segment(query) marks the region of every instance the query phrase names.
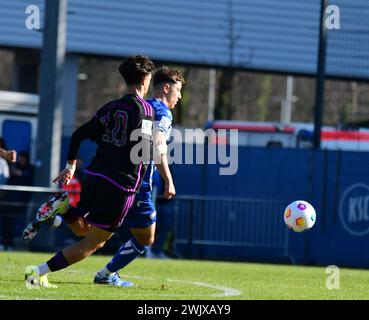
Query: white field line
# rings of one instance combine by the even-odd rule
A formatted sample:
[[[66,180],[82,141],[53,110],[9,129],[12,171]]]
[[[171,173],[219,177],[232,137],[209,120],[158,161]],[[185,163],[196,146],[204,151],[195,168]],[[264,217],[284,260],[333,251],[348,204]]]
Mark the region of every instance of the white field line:
[[[239,290],[222,286],[214,285],[204,282],[191,281],[187,281],[171,279],[167,279],[167,281],[180,283],[184,283],[192,285],[205,287],[214,289],[222,291],[223,292],[209,295],[212,297],[225,297],[238,296],[243,292]]]
[[[214,289],[221,292],[219,292],[212,294],[190,294],[192,295],[184,294],[174,294],[176,293],[168,294],[157,294],[157,296],[166,297],[170,296],[171,297],[191,296],[212,297],[230,297],[237,296],[241,295],[242,291],[236,289],[204,282],[183,280],[177,279],[164,279],[168,282],[181,283],[196,286],[209,288]],[[125,275],[124,278],[130,278],[142,280],[154,281],[161,280],[154,277],[146,277],[129,275]],[[81,271],[73,270],[73,269],[63,271],[69,273],[84,273]],[[51,290],[48,292],[52,295],[56,293],[55,289],[40,288],[46,290]],[[122,291],[123,295],[128,297],[130,296],[129,291],[127,291],[127,294],[124,294],[123,291],[130,288],[126,288],[122,290]],[[104,293],[103,296],[106,297],[110,296],[110,294]],[[6,297],[6,295],[0,295],[0,299]],[[115,296],[116,292],[112,292],[111,296]],[[6,293],[6,291],[11,292],[11,290],[7,290],[2,293]],[[71,294],[73,296],[78,297],[78,295]],[[146,296],[146,294],[141,294],[141,296]],[[152,296],[152,294],[147,294],[147,296]],[[12,297],[16,299],[19,297]]]
[[[224,297],[239,296],[242,292],[241,290],[210,284],[210,283],[194,281],[190,281],[174,279],[166,279],[166,281],[171,282],[182,283],[197,286],[205,287],[221,291],[220,293],[213,294],[209,295],[211,297]],[[145,280],[155,280],[154,278],[150,277],[130,276],[131,279],[132,278],[140,279]],[[203,294],[199,294],[199,296],[208,296]]]

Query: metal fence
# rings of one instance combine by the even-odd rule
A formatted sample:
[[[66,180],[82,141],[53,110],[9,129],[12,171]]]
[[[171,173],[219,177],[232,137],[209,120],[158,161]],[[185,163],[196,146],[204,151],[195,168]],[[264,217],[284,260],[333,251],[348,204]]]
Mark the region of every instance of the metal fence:
[[[173,210],[175,215],[174,230],[174,246],[181,244],[189,246],[189,250],[191,253],[191,246],[199,245],[202,246],[223,246],[265,248],[274,249],[280,251],[281,256],[287,256],[288,252],[288,230],[284,224],[283,215],[285,205],[277,201],[268,200],[237,198],[204,197],[188,196],[176,196],[173,200]]]
[[[21,237],[23,230],[27,223],[34,219],[36,212],[40,205],[48,199],[51,195],[60,190],[56,188],[37,187],[27,186],[20,186],[0,185],[0,248],[5,249],[27,249],[31,248],[22,241]],[[54,232],[51,232],[47,239],[43,239],[44,245],[39,246],[42,249],[46,249],[55,245],[54,242],[55,237]]]

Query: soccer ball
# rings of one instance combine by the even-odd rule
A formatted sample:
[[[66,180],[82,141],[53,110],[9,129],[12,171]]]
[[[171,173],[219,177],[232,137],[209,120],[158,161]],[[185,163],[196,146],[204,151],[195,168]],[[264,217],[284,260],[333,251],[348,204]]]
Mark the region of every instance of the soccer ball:
[[[314,225],[316,218],[316,214],[315,210],[311,204],[307,202],[302,200],[298,200],[291,203],[287,206],[284,212],[284,220],[287,226],[291,229],[296,232],[301,232],[305,231],[309,229]]]

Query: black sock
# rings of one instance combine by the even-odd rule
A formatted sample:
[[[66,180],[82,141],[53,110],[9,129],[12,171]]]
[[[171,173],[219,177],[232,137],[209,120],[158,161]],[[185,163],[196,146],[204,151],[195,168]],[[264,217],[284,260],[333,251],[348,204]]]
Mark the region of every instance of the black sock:
[[[47,260],[47,264],[52,272],[60,270],[65,268],[69,266],[70,265],[63,255],[62,251],[59,251],[57,254],[48,261]]]

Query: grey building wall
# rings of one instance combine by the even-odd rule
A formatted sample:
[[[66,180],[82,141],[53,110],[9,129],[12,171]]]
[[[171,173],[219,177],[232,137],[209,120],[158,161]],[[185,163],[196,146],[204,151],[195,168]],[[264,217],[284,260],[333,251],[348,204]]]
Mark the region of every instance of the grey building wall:
[[[68,0],[67,52],[123,57],[133,53],[143,53],[155,59],[181,63],[190,63],[217,66],[232,66],[249,69],[256,69],[269,71],[314,74],[316,70],[320,0],[144,0],[126,1],[112,0]],[[328,31],[328,44],[327,71],[330,76],[369,78],[369,0],[333,0],[329,3],[338,5],[341,13],[341,29]],[[0,0],[0,46],[41,48],[41,32],[31,31],[25,27],[25,8],[31,4],[38,5],[42,11],[45,3],[40,0]]]

